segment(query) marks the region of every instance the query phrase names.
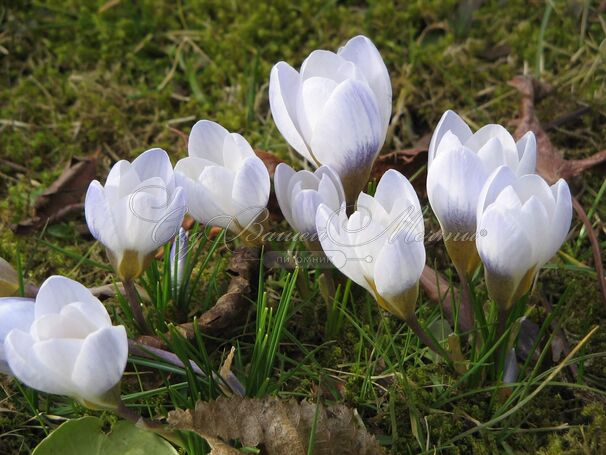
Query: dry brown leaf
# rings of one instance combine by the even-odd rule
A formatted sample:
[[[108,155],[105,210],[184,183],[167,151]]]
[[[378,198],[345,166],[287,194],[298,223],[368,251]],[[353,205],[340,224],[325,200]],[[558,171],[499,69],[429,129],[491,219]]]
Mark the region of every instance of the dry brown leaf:
[[[82,199],[91,181],[96,178],[98,151],[86,157],[73,157],[59,177],[36,199],[34,216],[17,224],[14,228],[17,233],[25,233],[39,229],[47,223],[57,222],[69,214],[82,211],[83,207]]]
[[[521,138],[527,131],[533,131],[537,140],[537,172],[551,184],[555,183],[560,178],[569,179],[579,175],[584,171],[596,165],[606,161],[606,150],[602,150],[587,158],[579,160],[564,160],[562,153],[553,145],[537,117],[535,109],[535,94],[538,83],[528,76],[517,76],[509,83],[521,93],[522,97],[520,111],[520,117],[516,121],[518,125],[514,134],[516,138]]]
[[[218,438],[222,443],[237,439],[247,446],[262,447],[266,455],[306,455],[311,434],[315,422],[315,436],[313,450],[314,455],[372,455],[383,454],[384,451],[373,436],[368,433],[353,410],[343,405],[324,406],[304,401],[299,403],[293,399],[281,401],[278,397],[256,398],[229,398],[222,397],[212,402],[197,402],[195,410],[177,410],[169,413],[168,422],[173,429],[194,431],[208,440]]]

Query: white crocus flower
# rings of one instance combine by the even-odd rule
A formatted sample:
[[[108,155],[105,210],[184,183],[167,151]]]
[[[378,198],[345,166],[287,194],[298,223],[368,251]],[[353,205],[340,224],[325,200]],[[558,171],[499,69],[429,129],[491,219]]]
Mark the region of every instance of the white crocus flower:
[[[535,174],[518,176],[508,167],[503,166],[497,169],[489,178],[481,192],[477,208],[478,228],[476,239],[477,249],[484,265],[488,291],[503,311],[509,309],[514,302],[529,291],[539,269],[558,251],[565,239],[570,227],[572,216],[572,202],[570,190],[566,182],[561,179],[550,187],[543,178]]]
[[[391,85],[387,69],[377,49],[369,39],[363,36],[357,36],[349,41],[335,53],[324,50],[316,50],[302,63],[299,73],[285,62],[278,62],[271,71],[269,91],[269,98],[273,118],[280,132],[292,147],[303,157],[316,166],[329,165],[341,178],[348,202],[352,204],[360,191],[366,186],[373,163],[385,140],[391,112],[392,94]]]
[[[113,326],[104,305],[82,285],[65,277],[52,276],[42,284],[35,300],[32,327],[15,327],[6,337],[4,345],[7,360],[11,371],[21,381],[32,388],[48,393],[69,396],[94,409],[116,408],[120,399],[119,385],[126,365],[128,353],[128,341],[124,326]]]
[[[0,373],[11,374],[6,358],[4,343],[7,335],[14,329],[28,331],[34,319],[34,299],[11,297],[5,298],[0,298]]]
[[[188,196],[189,212],[196,220],[202,223],[228,229],[236,234],[252,229],[255,222],[260,220],[266,209],[270,190],[270,179],[268,171],[261,159],[257,157],[250,145],[240,134],[230,133],[219,124],[206,120],[201,120],[195,124],[189,136],[188,157],[180,160],[175,168],[179,184],[185,188]]]
[[[96,180],[90,184],[85,201],[85,212],[87,224],[92,235],[105,246],[111,262],[121,279],[128,280],[138,277],[143,273],[156,250],[171,239],[179,231],[186,208],[185,193],[181,187],[176,186],[173,169],[168,156],[164,150],[152,149],[143,153],[131,163],[125,160],[120,161],[111,168],[104,187]]]
[[[330,210],[338,212],[345,201],[345,195],[338,175],[327,166],[322,166],[313,173],[307,170],[295,171],[285,163],[280,163],[275,170],[274,181],[276,196],[284,217],[294,230],[304,235],[305,239],[311,241],[318,241],[315,221],[317,209],[322,202]]]
[[[425,264],[424,231],[422,214],[418,198],[412,186],[406,178],[395,170],[388,170],[379,181],[374,198],[361,192],[357,200],[357,210],[347,218],[344,206],[336,212],[323,203],[319,206],[316,218],[316,223],[321,244],[326,255],[341,272],[371,293],[381,307],[404,320],[412,322],[418,293],[418,282]]]
[[[468,277],[479,264],[474,238],[476,230],[476,209],[480,192],[489,175],[499,166],[505,165],[518,175],[534,173],[536,164],[536,141],[533,133],[529,132],[516,143],[511,135],[501,125],[489,124],[473,133],[466,123],[453,111],[445,111],[433,134],[429,148],[429,164],[427,180],[427,193],[432,208],[441,226],[446,247],[453,262],[459,273]]]

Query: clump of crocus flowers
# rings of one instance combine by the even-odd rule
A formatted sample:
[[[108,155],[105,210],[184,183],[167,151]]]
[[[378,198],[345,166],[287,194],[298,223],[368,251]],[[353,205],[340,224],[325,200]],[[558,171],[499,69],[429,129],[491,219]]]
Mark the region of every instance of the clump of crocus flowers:
[[[383,174],[373,195],[361,191],[367,187],[371,168],[386,139],[392,104],[391,84],[386,67],[376,47],[368,38],[358,35],[336,52],[314,50],[297,71],[283,61],[275,65],[270,74],[269,95],[272,116],[283,137],[313,170],[296,170],[283,163],[275,171],[274,188],[283,216],[295,231],[308,235],[340,272],[366,290],[382,309],[404,320],[428,347],[452,360],[447,352],[419,324],[416,314],[420,278],[426,263],[423,214],[417,194],[405,176],[392,169]],[[572,213],[571,196],[567,183],[561,180],[550,187],[535,171],[537,142],[531,132],[516,142],[501,125],[486,125],[474,133],[456,113],[447,110],[434,131],[429,148],[427,187],[429,201],[442,230],[445,247],[462,282],[470,280],[482,262],[487,290],[503,319],[514,303],[530,292],[539,270],[561,248],[570,227]],[[252,230],[263,217],[270,197],[270,174],[246,139],[207,119],[195,124],[189,137],[188,154],[173,167],[165,150],[148,149],[132,162],[120,161],[111,168],[104,185],[92,181],[85,200],[85,217],[92,235],[106,248],[107,256],[123,286],[140,332],[150,331],[133,282],[145,272],[157,249],[177,237],[180,248],[187,248],[187,235],[180,229],[186,212],[202,224],[224,228],[238,235]],[[67,395],[94,409],[114,409],[119,403],[120,380],[127,362],[128,344],[125,327],[113,325],[103,304],[79,283],[55,275],[44,282],[35,299],[7,297],[0,300],[0,372],[13,375],[30,387],[49,393]],[[171,254],[171,272],[177,286],[183,281],[183,255]]]

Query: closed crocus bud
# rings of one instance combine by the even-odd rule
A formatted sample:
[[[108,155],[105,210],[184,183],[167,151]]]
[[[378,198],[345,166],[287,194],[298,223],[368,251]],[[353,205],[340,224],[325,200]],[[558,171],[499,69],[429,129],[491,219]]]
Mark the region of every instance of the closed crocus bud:
[[[432,137],[429,148],[427,186],[428,197],[432,208],[440,223],[446,247],[453,262],[460,274],[469,277],[477,267],[479,263],[474,237],[477,225],[476,212],[479,194],[489,175],[499,166],[505,165],[518,175],[534,173],[536,162],[536,141],[533,133],[529,132],[516,143],[511,135],[500,125],[486,125],[474,133],[460,117],[452,111],[445,111]]]
[[[274,176],[275,191],[278,202],[285,218],[294,230],[304,235],[305,239],[311,241],[318,241],[315,221],[317,209],[323,203],[330,211],[338,212],[345,201],[343,189],[338,175],[327,166],[322,166],[312,173],[306,170],[295,172],[291,167],[284,163],[280,163],[277,167]]]
[[[418,293],[418,283],[425,264],[424,231],[422,214],[418,198],[413,188],[406,178],[395,170],[389,170],[384,174],[379,183],[374,197],[361,192],[357,200],[357,210],[347,218],[344,206],[336,212],[324,204],[320,205],[315,219],[321,244],[326,255],[341,272],[371,293],[382,308],[404,320],[409,321],[413,319]]]
[[[268,171],[261,159],[257,157],[250,145],[240,134],[230,133],[219,124],[206,120],[201,120],[195,124],[189,136],[188,157],[180,160],[175,167],[178,181],[186,190],[188,196],[189,212],[197,221],[208,225],[226,228],[237,235],[253,228],[255,223],[263,217],[269,197],[270,187],[270,179]]]
[[[113,326],[105,307],[83,285],[62,276],[52,276],[46,280],[40,288],[33,306],[33,320],[30,327],[15,328],[7,334],[4,345],[7,360],[11,371],[20,381],[33,388],[47,393],[70,396],[91,409],[113,409],[118,405],[120,398],[119,384],[127,362],[128,342],[124,326]]]
[[[180,227],[179,233],[175,238],[171,246],[169,260],[170,258],[171,274],[171,280],[174,289],[180,289],[183,280],[184,270],[186,266],[186,261],[188,253],[188,248],[189,238],[188,231]]]
[[[477,248],[485,269],[486,282],[489,293],[502,311],[507,311],[513,303],[529,291],[539,269],[558,251],[565,239],[570,227],[572,215],[572,200],[568,184],[561,179],[550,187],[543,178],[534,174],[518,176],[508,167],[501,166],[489,178],[481,192],[477,208],[478,228],[476,239]]]
[[[323,50],[316,50],[304,61],[299,72],[284,62],[280,62],[271,70],[269,96],[272,115],[281,134],[300,155],[316,166],[329,165],[341,178],[348,202],[352,205],[358,194],[366,186],[373,163],[385,140],[391,112],[392,93],[389,76],[385,65],[377,49],[369,39],[358,35],[335,53]]]
[[[131,163],[124,160],[118,162],[111,169],[104,187],[96,179],[90,185],[86,195],[85,206],[86,220],[91,234],[104,245],[113,266],[122,280],[131,280],[141,275],[153,257],[155,251],[173,237],[179,230],[186,208],[185,193],[181,187],[176,186],[173,169],[168,156],[164,150],[152,149],[143,153]]]
[[[0,373],[11,374],[6,358],[4,346],[5,338],[13,329],[17,329],[25,331],[29,331],[31,325],[34,319],[34,300],[32,299],[11,297],[13,298],[0,298]]]

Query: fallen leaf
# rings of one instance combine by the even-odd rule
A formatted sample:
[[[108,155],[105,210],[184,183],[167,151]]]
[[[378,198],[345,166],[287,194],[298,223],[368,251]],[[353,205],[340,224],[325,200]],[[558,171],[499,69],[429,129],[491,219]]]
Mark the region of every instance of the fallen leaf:
[[[99,151],[85,157],[73,157],[59,177],[36,199],[34,210],[34,216],[17,224],[13,229],[18,233],[25,233],[40,229],[46,224],[52,224],[75,212],[81,212],[83,208],[82,200],[90,183],[96,176],[97,162]]]
[[[551,184],[555,183],[560,178],[569,179],[579,175],[584,171],[606,161],[606,150],[602,150],[587,158],[578,160],[564,160],[562,153],[553,145],[537,117],[535,107],[535,99],[538,83],[528,76],[517,76],[509,83],[521,93],[522,97],[519,118],[515,121],[518,125],[514,134],[515,138],[521,138],[527,131],[533,131],[537,140],[537,172]]]
[[[372,455],[385,453],[374,437],[367,432],[354,410],[340,404],[328,406],[312,403],[308,401],[282,400],[276,397],[257,398],[221,397],[211,402],[198,401],[194,410],[179,410],[171,411],[168,416],[169,425],[174,429],[194,431],[209,441],[211,445],[218,442],[225,444],[231,440],[238,440],[245,445],[262,448],[266,455],[307,455],[311,432],[315,428],[313,452],[316,455],[341,455],[345,454]]]

